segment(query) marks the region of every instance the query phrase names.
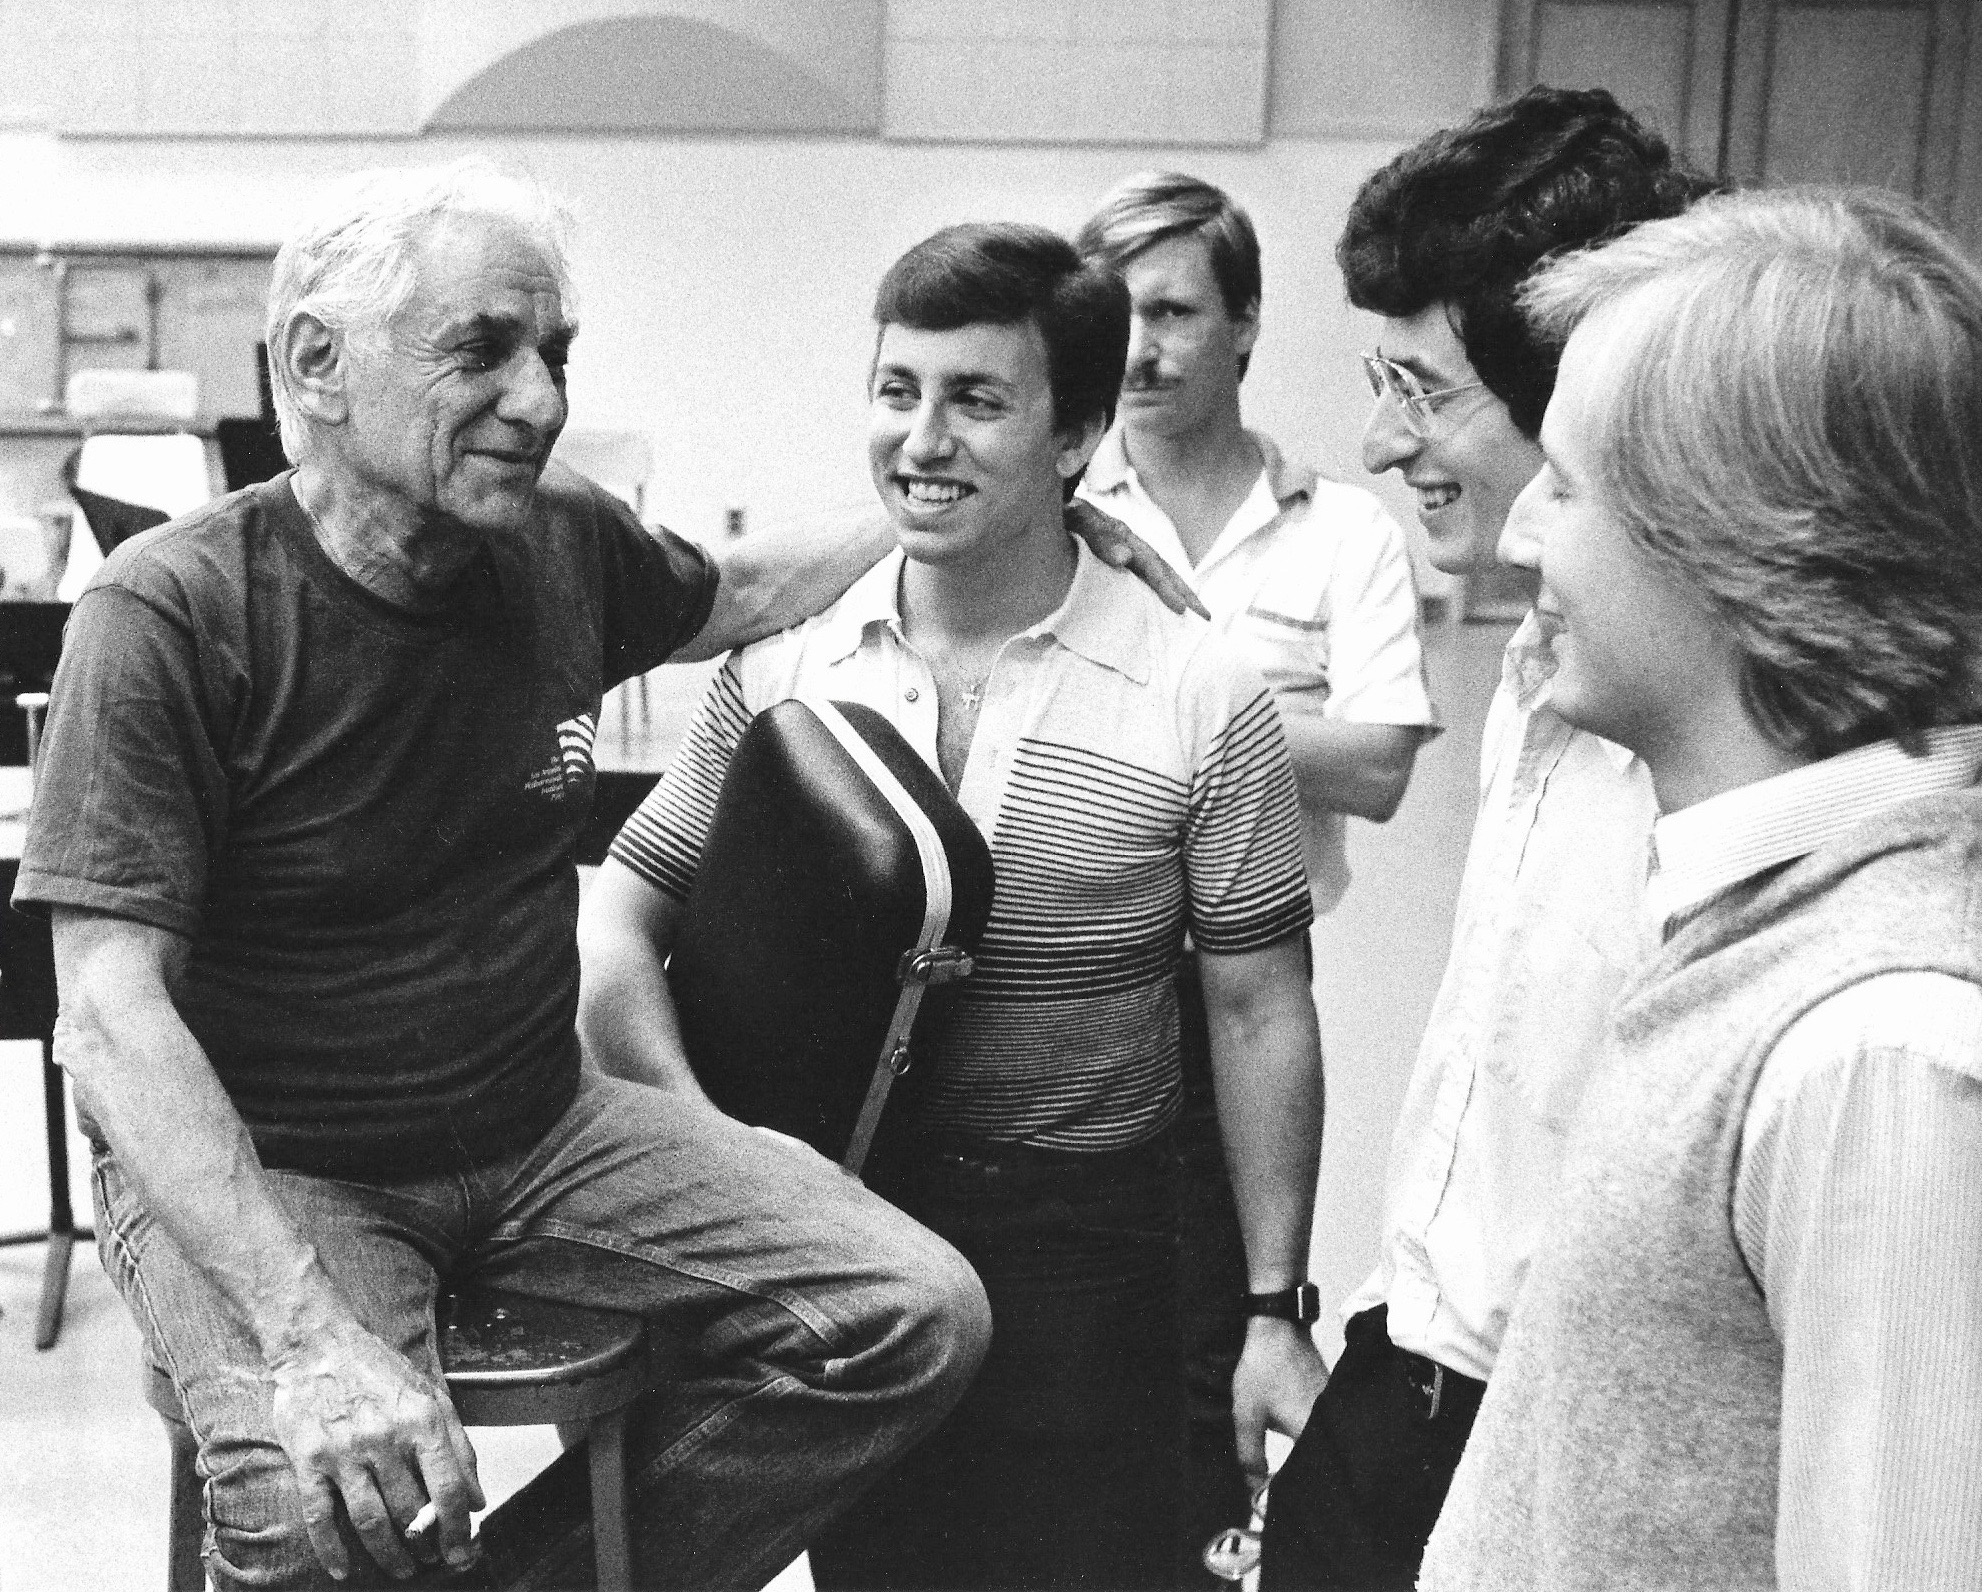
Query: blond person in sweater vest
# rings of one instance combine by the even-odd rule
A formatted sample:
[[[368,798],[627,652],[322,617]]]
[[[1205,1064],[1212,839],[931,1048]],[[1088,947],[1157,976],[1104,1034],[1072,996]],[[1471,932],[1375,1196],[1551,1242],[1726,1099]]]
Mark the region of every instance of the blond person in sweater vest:
[[[1664,949],[1625,989],[1572,1135],[1554,1229],[1536,1258],[1424,1563],[1422,1587],[1978,1587],[1982,1578],[1982,866],[1982,272],[1904,201],[1878,192],[1808,190],[1723,197],[1546,269],[1525,293],[1531,315],[1568,342],[1540,436],[1546,463],[1509,516],[1515,552],[1538,561],[1557,712],[1643,757],[1659,799],[1650,894]]]

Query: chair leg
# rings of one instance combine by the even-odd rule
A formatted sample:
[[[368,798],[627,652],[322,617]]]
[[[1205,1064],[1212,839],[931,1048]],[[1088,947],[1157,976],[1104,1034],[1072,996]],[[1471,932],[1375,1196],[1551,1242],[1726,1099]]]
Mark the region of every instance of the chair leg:
[[[64,1076],[53,1060],[51,1041],[43,1039],[44,1104],[50,1188],[50,1218],[43,1280],[34,1344],[39,1351],[53,1347],[59,1335],[65,1302],[73,1242],[83,1234],[75,1225],[69,1190],[68,1135]]]
[[[59,1335],[65,1303],[74,1235],[72,1231],[51,1230],[47,1238],[44,1269],[34,1340],[35,1349],[46,1350],[53,1347]]]
[[[195,1462],[197,1446],[191,1430],[183,1423],[162,1417],[168,1438],[171,1467],[168,1523],[168,1592],[205,1592],[206,1580],[201,1553],[204,1528],[202,1488]]]
[[[599,1592],[628,1592],[632,1585],[626,1491],[624,1439],[627,1406],[598,1416],[591,1425],[588,1438],[596,1586]]]

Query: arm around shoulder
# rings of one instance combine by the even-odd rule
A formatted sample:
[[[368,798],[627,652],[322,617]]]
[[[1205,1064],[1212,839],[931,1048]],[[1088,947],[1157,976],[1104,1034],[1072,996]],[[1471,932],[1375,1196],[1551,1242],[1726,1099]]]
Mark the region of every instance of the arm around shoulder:
[[[768,528],[707,548],[720,573],[712,608],[701,630],[675,654],[675,661],[705,661],[793,626],[829,608],[852,584],[895,546],[891,523],[879,507],[817,516],[800,523]]]

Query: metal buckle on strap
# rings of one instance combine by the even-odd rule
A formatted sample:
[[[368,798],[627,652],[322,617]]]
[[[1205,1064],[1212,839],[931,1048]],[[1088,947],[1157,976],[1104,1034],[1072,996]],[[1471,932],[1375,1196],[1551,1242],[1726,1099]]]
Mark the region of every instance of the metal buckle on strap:
[[[924,949],[913,949],[903,952],[898,962],[897,981],[904,984],[940,985],[955,982],[969,976],[974,970],[974,960],[965,950],[947,945],[938,945]]]
[[[893,1082],[908,1070],[910,1063],[909,1037],[923,994],[928,986],[952,983],[967,977],[975,967],[970,955],[957,947],[941,945],[905,951],[898,961],[897,977],[902,987],[892,1021],[850,1141],[841,1164],[847,1174],[858,1177],[877,1130],[880,1117]]]

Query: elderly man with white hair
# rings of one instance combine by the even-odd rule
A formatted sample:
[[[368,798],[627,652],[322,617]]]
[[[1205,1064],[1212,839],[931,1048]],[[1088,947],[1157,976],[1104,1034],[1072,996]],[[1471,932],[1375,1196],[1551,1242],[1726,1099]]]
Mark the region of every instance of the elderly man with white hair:
[[[198,1436],[208,1522],[206,1570],[219,1588],[359,1584],[470,1561],[476,1461],[441,1385],[433,1318],[438,1283],[473,1276],[527,1293],[642,1314],[691,1349],[689,1378],[657,1392],[631,1434],[636,1552],[644,1582],[741,1586],[768,1579],[851,1495],[945,1416],[982,1358],[990,1324],[978,1279],[951,1248],[809,1151],[580,1064],[574,846],[593,792],[590,744],[603,689],[674,655],[713,655],[823,608],[886,544],[856,536],[769,539],[714,555],[642,528],[611,497],[547,460],[566,414],[565,365],[575,330],[558,208],[529,185],[470,161],[340,184],[277,257],[267,339],[291,470],[120,547],[75,606],[51,709],[17,902],[52,914],[61,1003],[56,1042],[93,1144],[101,1253]],[[407,1541],[407,1526],[431,1501],[439,1531]]]

